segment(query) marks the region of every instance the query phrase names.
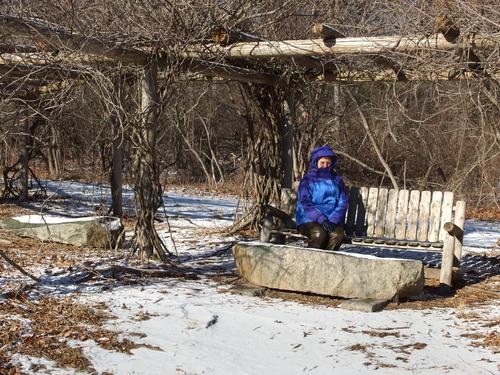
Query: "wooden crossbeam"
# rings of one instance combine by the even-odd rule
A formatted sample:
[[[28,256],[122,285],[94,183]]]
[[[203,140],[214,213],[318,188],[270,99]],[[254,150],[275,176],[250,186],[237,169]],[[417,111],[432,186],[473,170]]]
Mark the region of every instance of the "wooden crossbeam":
[[[383,67],[392,69],[396,73],[397,79],[403,81],[407,80],[407,78],[403,71],[402,67],[398,63],[392,59],[386,56],[380,55],[376,55],[374,56],[370,56],[371,60],[377,64]],[[325,41],[326,39],[347,38],[344,34],[330,26],[325,24],[314,24],[311,30],[314,34],[321,35]]]
[[[122,48],[118,46],[106,43],[96,38],[82,35],[68,30],[60,26],[53,26],[45,24],[35,20],[16,17],[5,14],[0,14],[0,33],[14,35],[32,39],[34,41],[47,44],[51,48],[66,49],[94,55],[103,56],[116,60],[132,63],[146,65],[148,58],[148,54],[138,50]]]
[[[236,43],[245,42],[263,42],[266,40],[248,33],[231,30],[218,30],[212,34],[211,39],[215,42],[223,46],[229,46]],[[323,62],[318,58],[310,56],[299,56],[291,58],[296,65],[308,67],[314,69],[319,73],[327,74],[332,73],[337,71],[337,66],[332,62]]]
[[[62,79],[69,79],[67,78],[79,79],[84,78],[90,74],[79,69],[74,69],[70,67],[62,67],[42,65],[19,64],[11,65],[0,64],[0,80],[25,79],[40,79],[60,81]]]
[[[229,80],[237,80],[242,82],[246,82],[267,85],[275,85],[279,83],[279,79],[275,75],[267,73],[260,72],[253,70],[230,65],[200,60],[193,60],[182,63],[181,68],[186,72],[200,73],[207,76],[218,77]]]
[[[457,74],[457,70],[446,69],[441,70],[427,71],[405,71],[406,81],[437,81],[468,80],[481,78],[500,79],[500,71],[492,72],[486,77],[471,71],[463,71]],[[347,82],[364,82],[387,81],[398,81],[398,75],[391,69],[384,69],[386,70],[372,71],[341,71],[333,77],[327,77],[321,76],[313,78],[313,80],[330,82],[334,81]]]
[[[229,58],[258,58],[335,55],[340,54],[374,54],[392,52],[408,53],[423,50],[433,51],[446,50],[454,50],[458,44],[448,42],[442,34],[434,34],[430,36],[386,36],[364,37],[349,37],[332,40],[315,39],[253,42],[240,42],[224,47],[216,44],[190,45],[180,56],[186,58],[209,58],[215,56],[223,56]],[[470,45],[477,49],[493,49],[500,46],[500,35],[495,34],[490,36],[477,34],[462,40],[464,47]]]
[[[101,65],[116,65],[116,61],[113,60],[106,57],[63,51],[51,53],[41,52],[19,53],[0,53],[0,64],[13,65],[18,63],[25,64],[43,65],[66,64],[74,65],[81,64],[89,65],[87,64],[97,63]]]

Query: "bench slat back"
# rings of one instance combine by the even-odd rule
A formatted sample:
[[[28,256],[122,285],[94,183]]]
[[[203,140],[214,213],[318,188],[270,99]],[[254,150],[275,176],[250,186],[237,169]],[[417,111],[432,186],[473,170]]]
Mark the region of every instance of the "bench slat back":
[[[405,239],[406,231],[406,220],[408,209],[409,191],[405,189],[399,191],[398,196],[397,212],[396,219],[396,232],[395,234],[396,238],[401,240]]]
[[[398,195],[398,190],[394,189],[390,189],[388,195],[387,209],[386,220],[386,224],[385,231],[386,235],[395,238],[396,218],[397,211]]]
[[[420,195],[420,201],[418,214],[418,218],[417,241],[427,241],[428,237],[429,223],[430,215],[431,191],[422,191]]]
[[[428,240],[431,242],[435,242],[439,240],[440,222],[441,216],[440,218],[441,213],[443,198],[443,193],[440,191],[436,191],[432,193],[429,225]]]
[[[411,190],[410,195],[409,206],[407,216],[407,224],[406,239],[411,240],[416,240],[417,226],[418,214],[420,191],[416,190]]]
[[[382,188],[350,187],[349,192],[349,207],[346,217],[345,225],[346,235],[360,237],[369,237],[427,242],[442,242],[444,238],[444,223],[452,220],[453,192],[428,191],[388,189]]]
[[[376,213],[375,218],[375,228],[374,237],[384,237],[386,226],[387,202],[388,204],[388,189],[384,188],[379,189],[378,197]]]
[[[439,235],[439,239],[440,241],[444,241],[446,231],[444,229],[444,224],[449,221],[451,221],[452,216],[453,202],[453,192],[444,192],[442,208],[441,213],[440,230]]]
[[[374,232],[376,219],[376,215],[378,196],[379,189],[373,187],[369,189],[368,196],[368,203],[366,215],[367,219],[367,236],[372,237],[374,236]]]

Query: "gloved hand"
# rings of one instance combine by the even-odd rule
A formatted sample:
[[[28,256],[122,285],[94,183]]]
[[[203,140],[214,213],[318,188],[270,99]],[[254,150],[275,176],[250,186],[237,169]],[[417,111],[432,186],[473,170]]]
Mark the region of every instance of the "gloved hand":
[[[331,222],[327,220],[326,220],[321,224],[325,230],[329,233],[333,232],[336,226],[336,224]]]

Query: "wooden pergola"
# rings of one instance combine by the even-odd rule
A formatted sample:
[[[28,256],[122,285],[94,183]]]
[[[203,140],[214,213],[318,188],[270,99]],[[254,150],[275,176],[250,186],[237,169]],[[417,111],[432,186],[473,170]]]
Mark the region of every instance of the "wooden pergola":
[[[243,32],[231,30],[220,30],[210,35],[204,43],[190,44],[175,52],[183,79],[213,79],[232,80],[254,84],[289,87],[291,81],[283,79],[283,74],[275,68],[263,70],[256,69],[253,61],[267,62],[271,59],[277,59],[295,68],[294,75],[302,81],[317,82],[432,81],[481,79],[499,80],[500,76],[500,34],[486,35],[479,34],[461,35],[459,29],[453,25],[429,35],[349,37],[325,24],[317,24],[311,29],[312,39],[272,41]],[[143,68],[141,110],[145,114],[155,111],[157,81],[170,62],[169,48],[128,48],[106,40],[85,36],[71,31],[59,25],[46,24],[39,21],[0,14],[0,34],[7,36],[0,45],[0,83],[5,88],[18,88],[14,80],[23,78],[21,85],[40,93],[58,89],[68,82],[84,82],[86,72],[80,68],[88,66],[114,67],[118,65]],[[281,185],[284,190],[292,187],[292,174],[293,120],[286,124],[282,153],[283,173]],[[431,66],[432,56],[445,54],[450,62],[445,68]],[[112,185],[114,199],[121,199],[121,176],[116,176]],[[487,62],[481,62],[476,51],[493,51]],[[361,60],[362,69],[354,68],[344,60],[347,58],[351,61]],[[423,54],[427,55],[427,60],[417,58]],[[453,57],[460,58],[460,62],[453,62]],[[119,148],[114,149],[113,153],[119,155]],[[145,128],[145,138],[151,137]]]
[[[187,45],[176,57],[182,59],[182,71],[198,73],[204,76],[254,83],[274,85],[280,79],[277,75],[242,67],[231,63],[243,60],[278,58],[291,61],[299,68],[308,68],[300,74],[307,80],[332,81],[343,81],[446,80],[479,78],[484,77],[497,79],[500,75],[498,66],[478,66],[477,55],[470,51],[485,50],[498,50],[500,43],[500,35],[485,35],[477,34],[461,36],[454,30],[444,30],[440,33],[428,35],[348,37],[325,24],[316,24],[310,31],[317,39],[270,41],[243,32],[229,31],[219,31],[212,34],[209,42]],[[61,26],[44,24],[38,21],[0,14],[0,33],[15,37],[15,41],[24,40],[24,44],[0,44],[0,64],[3,74],[7,68],[19,71],[35,71],[41,67],[54,66],[66,66],[88,64],[115,65],[119,63],[145,66],[154,59],[160,71],[168,62],[165,57],[167,50],[150,48],[134,49],[122,47],[110,42],[72,32]],[[468,50],[468,59],[451,68],[434,71],[426,70],[416,62],[413,66],[404,66],[397,60],[398,55],[411,56],[410,54],[447,52],[452,53]],[[345,55],[368,57],[373,63],[373,69],[354,70],[350,69],[340,70],[334,59]]]

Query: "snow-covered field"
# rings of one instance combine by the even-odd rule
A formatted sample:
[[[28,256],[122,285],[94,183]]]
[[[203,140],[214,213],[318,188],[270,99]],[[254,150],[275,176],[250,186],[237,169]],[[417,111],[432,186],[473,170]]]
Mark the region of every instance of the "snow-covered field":
[[[360,374],[372,373],[393,374],[500,374],[500,354],[491,348],[476,345],[483,335],[498,334],[500,315],[498,300],[481,305],[458,305],[454,308],[395,309],[372,313],[355,312],[332,307],[235,294],[227,284],[214,282],[213,274],[234,274],[234,263],[227,249],[228,243],[237,239],[215,234],[209,229],[231,225],[237,199],[177,190],[166,192],[165,207],[158,212],[167,215],[170,220],[158,224],[159,231],[170,249],[176,248],[182,262],[202,270],[202,277],[197,280],[163,279],[137,284],[104,288],[99,284],[74,287],[61,284],[65,274],[43,276],[43,294],[79,293],[79,301],[86,304],[104,302],[118,319],[108,320],[106,327],[147,346],[132,350],[132,355],[104,349],[92,340],[72,341],[71,345],[82,348],[98,373],[131,374]],[[47,214],[76,216],[93,215],[98,206],[109,202],[108,188],[67,182],[61,183],[48,182],[49,191],[73,198],[69,200],[49,200],[42,205],[34,202],[30,208]],[[498,262],[491,263],[492,256],[498,255],[497,241],[500,237],[500,224],[466,220],[464,241],[466,254],[487,254],[485,265],[474,255],[468,267],[487,268],[488,275],[499,275]],[[57,368],[46,360],[17,355],[13,360],[27,373],[33,373],[32,365],[38,363],[46,365],[36,373],[67,374],[74,370]],[[125,191],[125,205],[132,207],[132,192]]]

